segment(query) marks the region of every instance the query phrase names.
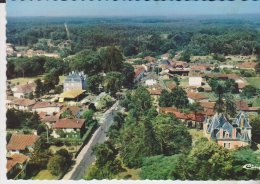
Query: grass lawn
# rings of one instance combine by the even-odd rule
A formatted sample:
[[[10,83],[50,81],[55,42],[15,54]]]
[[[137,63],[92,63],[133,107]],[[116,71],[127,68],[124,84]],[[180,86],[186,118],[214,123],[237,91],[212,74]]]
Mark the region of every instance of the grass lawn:
[[[140,180],[139,174],[141,170],[142,169],[132,169],[126,168],[127,171],[123,172],[118,175],[116,179],[123,179],[136,180]]]
[[[184,78],[180,78],[180,85],[181,87],[185,87],[189,86],[189,78],[187,77],[182,77]]]
[[[199,139],[203,137],[204,137],[204,135],[203,130],[192,129],[188,129],[188,130],[192,137],[192,141],[194,142]]]
[[[215,92],[201,92],[202,94],[209,98],[209,101],[216,101],[217,98],[216,97],[214,93]]]
[[[260,107],[260,97],[258,97],[254,99],[253,103],[253,107]]]
[[[59,76],[59,83],[60,85],[63,84],[64,80],[65,80],[65,76],[63,75],[61,76]]]
[[[163,80],[163,81],[166,86],[170,84],[175,84],[175,82],[174,81],[169,79],[170,80]]]
[[[60,146],[60,147],[52,145],[49,149],[54,153],[59,150],[65,148],[63,149],[69,150],[67,151],[73,154],[77,153],[76,152],[76,145],[69,146],[65,146],[64,144],[64,146]],[[80,146],[78,144],[77,148],[78,150]]]
[[[249,84],[259,89],[260,89],[260,77],[247,77],[246,79],[248,83]]]
[[[58,176],[55,176],[51,174],[48,170],[41,170],[37,175],[32,178],[34,180],[57,180],[58,178]]]
[[[32,77],[26,77],[22,78],[24,77],[15,78],[10,80],[6,80],[12,83],[10,84],[18,84],[16,83],[22,84],[26,84],[28,82],[32,81],[33,82],[35,80],[43,77],[43,75],[38,75],[40,76]]]

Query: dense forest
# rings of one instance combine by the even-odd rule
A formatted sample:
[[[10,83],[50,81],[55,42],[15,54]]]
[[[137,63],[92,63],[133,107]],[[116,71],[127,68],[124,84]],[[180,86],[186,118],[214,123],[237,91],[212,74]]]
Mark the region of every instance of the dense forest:
[[[168,52],[173,55],[178,51],[183,50],[185,54],[198,55],[206,55],[211,53],[230,54],[238,54],[245,55],[254,54],[259,51],[260,45],[260,21],[256,19],[253,15],[241,16],[228,16],[202,17],[198,16],[192,17],[177,17],[173,18],[165,17],[146,17],[118,18],[114,17],[108,18],[92,18],[86,17],[64,18],[50,18],[46,17],[26,18],[8,18],[7,31],[7,42],[12,43],[17,46],[27,46],[36,50],[44,50],[48,52],[57,52],[64,56],[74,54],[84,49],[95,49],[106,46],[119,46],[123,52],[124,56],[148,56],[146,55],[156,56]],[[65,24],[69,30],[66,32]]]

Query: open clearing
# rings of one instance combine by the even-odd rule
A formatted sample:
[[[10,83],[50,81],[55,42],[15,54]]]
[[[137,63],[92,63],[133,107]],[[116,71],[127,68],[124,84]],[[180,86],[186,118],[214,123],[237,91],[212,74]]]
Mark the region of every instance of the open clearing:
[[[37,175],[32,178],[34,180],[57,180],[58,178],[58,176],[55,176],[51,174],[48,170],[41,170]]]
[[[259,89],[260,89],[260,77],[247,77],[246,79],[248,83],[249,84]]]

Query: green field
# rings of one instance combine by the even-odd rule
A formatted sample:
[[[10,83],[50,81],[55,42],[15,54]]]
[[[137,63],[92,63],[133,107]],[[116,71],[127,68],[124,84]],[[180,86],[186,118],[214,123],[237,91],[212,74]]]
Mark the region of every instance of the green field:
[[[203,137],[204,137],[203,130],[191,129],[188,130],[192,137],[192,141],[194,142],[199,139]]]
[[[8,80],[7,81],[12,83],[10,84],[14,84],[17,85],[17,83],[22,84],[26,84],[26,83],[35,81],[37,79],[41,79],[45,76],[43,75],[38,75],[40,76],[32,77],[21,77]],[[65,76],[59,76],[59,84],[63,84],[64,80],[65,80]]]
[[[180,85],[181,87],[185,87],[189,86],[189,78],[187,77],[182,77],[184,78],[180,78]]]
[[[249,84],[259,89],[260,89],[260,77],[247,77],[246,79],[248,83]]]
[[[43,76],[41,74],[40,76],[34,77],[23,77],[25,78],[22,77],[16,78],[9,80],[6,81],[11,82],[11,84],[13,84],[17,85],[18,83],[21,84],[25,84],[29,82],[33,82],[35,80],[40,78],[40,80]]]
[[[34,180],[57,180],[60,178],[57,176],[55,176],[51,174],[48,170],[41,170],[37,175],[32,178]]]
[[[253,107],[260,107],[260,97],[258,97],[254,99],[253,103]]]
[[[119,174],[116,179],[123,179],[136,180],[140,180],[139,174],[141,170],[142,169],[130,169],[128,167],[126,171]]]
[[[201,92],[202,94],[209,98],[209,101],[216,101],[217,98],[214,92]]]

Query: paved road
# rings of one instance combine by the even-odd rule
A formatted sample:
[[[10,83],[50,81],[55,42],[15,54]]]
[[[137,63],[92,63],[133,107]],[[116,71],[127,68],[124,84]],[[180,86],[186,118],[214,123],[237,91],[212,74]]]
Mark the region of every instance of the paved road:
[[[113,122],[113,119],[116,111],[118,107],[118,102],[116,102],[109,110],[105,112],[100,122],[101,126],[97,129],[88,143],[82,150],[78,156],[76,160],[76,162],[71,171],[66,174],[63,178],[63,180],[79,180],[83,178],[83,177],[86,173],[85,172],[86,168],[90,166],[95,160],[95,156],[91,155],[92,151],[92,147],[98,143],[102,143],[107,139],[106,134]]]

